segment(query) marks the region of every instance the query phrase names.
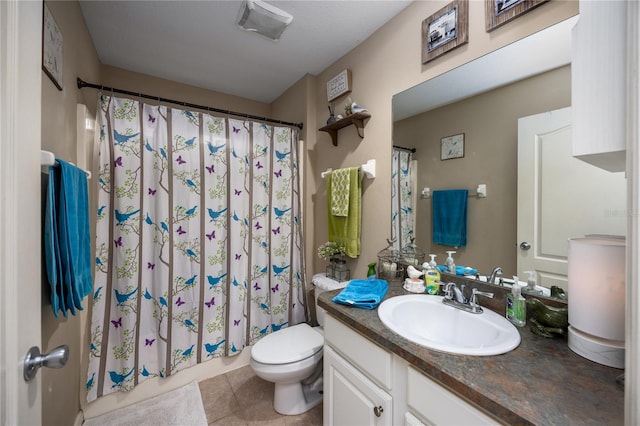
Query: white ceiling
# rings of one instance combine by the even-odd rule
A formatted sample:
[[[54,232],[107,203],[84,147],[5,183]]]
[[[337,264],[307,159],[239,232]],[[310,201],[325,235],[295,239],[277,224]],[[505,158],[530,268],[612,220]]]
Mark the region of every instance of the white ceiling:
[[[240,0],[218,1],[108,1],[80,0],[80,6],[101,63],[266,103],[270,103],[306,74],[317,75],[364,40],[412,2],[404,0],[335,1],[269,1],[268,3],[290,13],[295,18],[277,43],[256,34],[244,31],[236,27],[235,20],[241,4]]]

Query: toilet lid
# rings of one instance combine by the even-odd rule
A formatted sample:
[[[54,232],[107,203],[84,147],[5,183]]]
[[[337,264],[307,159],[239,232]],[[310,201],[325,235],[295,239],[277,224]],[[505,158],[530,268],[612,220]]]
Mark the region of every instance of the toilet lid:
[[[304,323],[282,329],[264,337],[252,346],[251,355],[254,360],[264,364],[283,364],[295,362],[305,359],[313,355],[317,352],[322,349],[324,342],[324,337],[307,324]]]

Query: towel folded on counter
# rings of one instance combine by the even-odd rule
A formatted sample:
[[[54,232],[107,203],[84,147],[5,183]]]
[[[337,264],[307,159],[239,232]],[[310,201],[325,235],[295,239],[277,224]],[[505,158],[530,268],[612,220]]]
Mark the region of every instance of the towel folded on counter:
[[[465,275],[475,275],[479,272],[475,269],[470,267],[460,266],[456,265],[456,275],[464,276]],[[440,272],[449,272],[448,267],[445,265],[438,265],[437,268]]]
[[[56,159],[57,166],[50,166],[45,209],[44,238],[44,252],[47,276],[51,289],[51,303],[54,315],[56,318],[60,310],[66,318],[68,310],[75,316],[77,310],[82,310],[82,299],[92,291],[90,236],[87,175],[84,171],[65,161]]]
[[[386,294],[388,289],[388,282],[384,280],[376,279],[370,280],[351,280],[343,290],[331,300],[334,302],[345,305],[371,310],[376,308],[380,303]]]
[[[449,246],[458,247],[462,247],[466,246],[467,240],[467,212],[468,190],[464,189],[458,190],[443,190],[433,191],[432,211],[432,226],[433,234],[432,239],[434,243]]]

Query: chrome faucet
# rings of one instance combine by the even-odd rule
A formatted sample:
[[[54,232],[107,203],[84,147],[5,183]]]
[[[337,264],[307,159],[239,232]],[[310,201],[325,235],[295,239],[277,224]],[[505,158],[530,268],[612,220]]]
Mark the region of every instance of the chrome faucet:
[[[471,297],[468,301],[463,293],[464,285],[460,286],[463,288],[458,288],[455,283],[450,282],[445,285],[443,303],[452,307],[476,314],[481,314],[483,310],[476,300],[478,295],[493,298],[494,294],[480,291],[473,287]]]
[[[487,279],[487,283],[494,284],[495,279],[497,275],[502,275],[503,271],[501,268],[501,267],[498,266],[493,269],[491,273]]]

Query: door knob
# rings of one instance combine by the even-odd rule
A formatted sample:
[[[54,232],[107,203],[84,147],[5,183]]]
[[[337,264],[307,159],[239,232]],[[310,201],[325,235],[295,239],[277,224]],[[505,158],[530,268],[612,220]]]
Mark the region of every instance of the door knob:
[[[69,347],[66,345],[62,345],[45,354],[41,354],[39,348],[36,346],[31,347],[27,353],[24,360],[23,376],[25,381],[30,381],[36,376],[37,372],[40,367],[57,368],[62,368],[68,360],[69,356]]]
[[[532,247],[531,246],[528,242],[525,241],[520,244],[520,248],[523,250],[528,250]]]

